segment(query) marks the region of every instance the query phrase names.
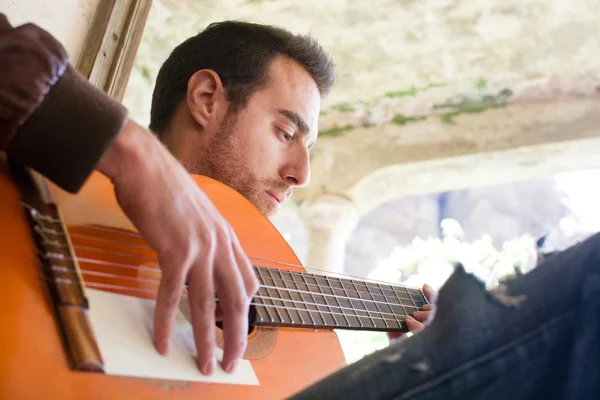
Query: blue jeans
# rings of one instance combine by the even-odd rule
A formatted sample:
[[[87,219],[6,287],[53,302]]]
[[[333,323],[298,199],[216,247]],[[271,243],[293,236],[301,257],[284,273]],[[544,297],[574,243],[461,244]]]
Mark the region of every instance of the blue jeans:
[[[382,349],[344,368],[292,397],[296,399],[348,399],[484,399],[488,400],[547,399],[600,399],[600,233],[588,239],[545,260],[527,274],[511,277],[492,290],[487,290],[484,285],[459,266],[439,292],[436,315],[431,323],[420,333]]]

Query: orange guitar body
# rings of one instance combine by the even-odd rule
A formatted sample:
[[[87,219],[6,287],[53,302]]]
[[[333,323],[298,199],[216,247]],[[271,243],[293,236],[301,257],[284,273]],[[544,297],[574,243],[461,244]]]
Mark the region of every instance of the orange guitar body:
[[[42,275],[31,234],[20,202],[18,190],[7,174],[4,164],[0,164],[0,219],[2,226],[0,233],[0,292],[2,296],[2,327],[0,331],[0,399],[87,399],[281,399],[287,397],[345,365],[345,360],[336,334],[329,330],[310,330],[279,328],[258,329],[250,334],[248,347],[252,366],[261,385],[255,386],[169,381],[111,376],[100,373],[74,371],[69,366]],[[252,256],[294,265],[301,265],[294,253],[271,223],[243,198],[225,186],[209,179],[196,177],[198,183],[233,227],[245,251]],[[91,223],[124,228],[132,228],[114,201],[111,185],[102,176],[95,174],[78,196],[70,196],[52,189],[54,199],[61,209],[69,229],[76,231],[78,225]],[[283,268],[276,263],[260,262],[261,266]]]

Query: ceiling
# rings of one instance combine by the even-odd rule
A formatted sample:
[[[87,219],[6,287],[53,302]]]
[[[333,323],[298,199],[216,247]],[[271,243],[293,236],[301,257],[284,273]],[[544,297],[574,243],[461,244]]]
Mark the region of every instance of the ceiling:
[[[324,108],[341,103],[354,103],[376,99],[389,92],[426,88],[433,84],[450,85],[452,91],[464,92],[473,91],[477,82],[510,88],[534,87],[536,96],[547,96],[557,92],[587,93],[600,86],[600,37],[597,23],[600,19],[600,1],[593,0],[347,0],[195,0],[154,0],[125,99],[134,117],[144,123],[148,121],[150,98],[154,79],[161,64],[176,45],[203,29],[211,22],[234,19],[279,25],[297,33],[307,33],[316,37],[333,56],[338,67],[338,82],[332,94],[324,103]],[[416,101],[410,108],[423,107],[423,102]],[[427,107],[433,101],[430,96],[424,100]]]

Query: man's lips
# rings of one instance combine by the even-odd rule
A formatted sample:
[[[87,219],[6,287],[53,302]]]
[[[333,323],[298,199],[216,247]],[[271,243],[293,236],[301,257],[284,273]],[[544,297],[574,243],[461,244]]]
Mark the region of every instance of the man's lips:
[[[284,196],[278,195],[274,193],[270,192],[267,192],[267,194],[271,196],[273,198],[279,203],[282,203],[284,200]]]

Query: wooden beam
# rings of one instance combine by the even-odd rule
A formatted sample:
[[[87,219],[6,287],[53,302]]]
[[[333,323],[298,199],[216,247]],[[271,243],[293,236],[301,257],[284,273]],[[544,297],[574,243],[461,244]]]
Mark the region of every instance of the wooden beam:
[[[76,62],[76,67],[83,76],[89,79],[106,34],[109,22],[115,6],[116,0],[100,0],[92,23],[89,28],[81,53]]]
[[[339,137],[320,138],[317,151],[312,160],[312,180],[308,187],[298,190],[293,199],[299,202],[315,199],[326,193],[343,193],[354,199],[363,214],[385,201],[404,196],[499,184],[544,177],[562,172],[600,167],[600,97],[565,99],[541,103],[513,104],[503,109],[493,109],[480,114],[468,114],[457,117],[455,124],[447,124],[435,117],[402,126],[389,124],[381,127],[358,129]]]
[[[116,99],[122,101],[127,85],[151,6],[151,0],[104,0],[99,8],[95,26],[90,32],[86,47],[85,58],[80,59],[80,64],[85,67],[90,81],[95,85],[108,93]]]

